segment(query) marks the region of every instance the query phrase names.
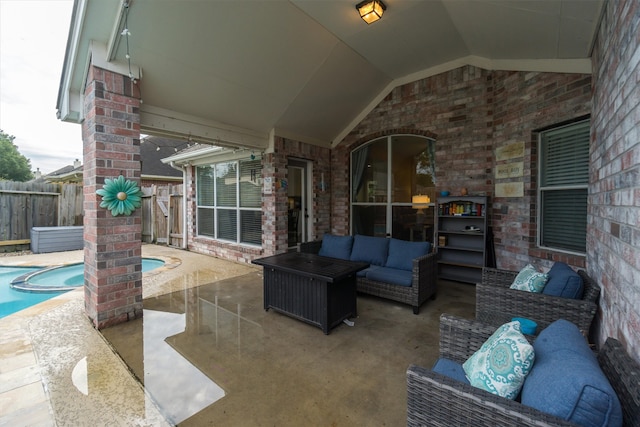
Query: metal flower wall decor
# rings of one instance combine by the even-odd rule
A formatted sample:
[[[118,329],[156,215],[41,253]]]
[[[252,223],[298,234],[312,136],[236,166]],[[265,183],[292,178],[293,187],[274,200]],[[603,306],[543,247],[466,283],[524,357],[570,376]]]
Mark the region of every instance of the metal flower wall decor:
[[[96,194],[102,196],[102,201],[99,206],[105,208],[111,211],[113,216],[121,215],[125,215],[129,216],[136,208],[140,207],[142,192],[135,181],[126,180],[121,174],[117,179],[105,179],[105,183],[102,189],[97,190]]]

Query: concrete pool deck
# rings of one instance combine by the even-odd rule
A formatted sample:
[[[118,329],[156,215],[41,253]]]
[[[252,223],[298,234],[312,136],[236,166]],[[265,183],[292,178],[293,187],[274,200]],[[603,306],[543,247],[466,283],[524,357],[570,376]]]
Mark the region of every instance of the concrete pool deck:
[[[29,308],[0,319],[0,426],[60,426],[109,425],[156,426],[169,425],[125,364],[99,332],[94,329],[84,313],[84,290],[79,288]],[[256,271],[258,267],[234,263],[191,252],[154,245],[143,245],[142,256],[165,260],[165,266],[143,274],[143,297],[146,299],[183,289]],[[0,266],[41,266],[64,265],[83,261],[83,251],[64,252],[0,257]]]
[[[432,366],[438,355],[439,317],[443,312],[473,319],[475,307],[474,286],[440,280],[437,298],[424,304],[416,316],[409,306],[365,295],[358,295],[358,314],[351,327],[342,323],[325,336],[319,328],[263,308],[262,268],[160,246],[144,245],[142,256],[168,259],[168,266],[143,275],[144,317],[97,332],[84,314],[82,289],[75,290],[0,320],[0,426],[134,426],[273,425],[288,426],[311,425],[401,425],[406,423],[406,370],[409,365]],[[0,265],[40,265],[81,261],[82,251],[0,258]]]

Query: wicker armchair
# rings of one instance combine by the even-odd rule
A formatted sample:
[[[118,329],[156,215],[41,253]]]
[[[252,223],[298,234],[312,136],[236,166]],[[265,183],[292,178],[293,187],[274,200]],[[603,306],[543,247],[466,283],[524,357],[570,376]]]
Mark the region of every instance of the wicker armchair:
[[[499,325],[509,321],[514,317],[524,317],[534,320],[538,325],[538,330],[543,329],[554,321],[563,318],[577,325],[584,335],[588,336],[591,324],[597,311],[597,303],[600,292],[599,285],[582,270],[577,271],[584,283],[584,291],[582,300],[551,296],[538,293],[533,293],[510,289],[510,286],[519,272],[484,267],[481,283],[476,284],[476,320],[492,325]]]
[[[574,425],[559,418],[513,401],[460,382],[422,367],[411,365],[407,371],[408,407],[407,426],[471,426],[475,427],[514,426],[570,426]],[[598,355],[598,362],[618,396],[622,407],[625,426],[640,426],[640,366],[624,350],[617,340],[609,337]],[[462,363],[476,351],[495,331],[495,327],[486,325],[476,321],[443,314],[440,319],[440,356]]]

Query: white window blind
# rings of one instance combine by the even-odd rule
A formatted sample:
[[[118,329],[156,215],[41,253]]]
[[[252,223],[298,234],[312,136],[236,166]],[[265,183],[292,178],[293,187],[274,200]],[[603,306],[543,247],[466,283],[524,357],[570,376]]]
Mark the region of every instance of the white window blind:
[[[540,228],[539,241],[541,247],[578,253],[586,253],[587,194],[588,196],[590,121],[586,120],[573,124],[545,131],[540,134],[540,166],[539,184],[540,197],[539,222]]]
[[[197,202],[198,207],[197,216],[197,234],[227,241],[256,245],[261,245],[262,219],[261,200],[262,178],[262,168],[260,159],[224,162],[209,166],[198,167],[196,172]]]
[[[214,171],[212,167],[199,167],[196,169],[197,191],[197,225],[199,234],[210,237],[215,237],[214,218],[215,213],[214,208]]]

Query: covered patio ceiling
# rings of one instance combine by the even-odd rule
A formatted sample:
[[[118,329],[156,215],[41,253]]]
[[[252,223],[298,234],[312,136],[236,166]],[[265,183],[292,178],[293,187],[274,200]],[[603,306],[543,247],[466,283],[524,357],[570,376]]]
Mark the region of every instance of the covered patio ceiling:
[[[57,107],[60,120],[82,122],[82,94],[89,64],[137,77],[141,88],[141,130],[146,133],[227,146],[266,148],[272,134],[329,147],[338,144],[394,87],[467,64],[493,69],[591,73],[590,53],[604,0],[385,0],[387,9],[381,21],[368,25],[360,19],[355,8],[356,0],[237,0],[233,1],[105,0],[75,0]],[[129,39],[121,34],[126,26],[130,32]]]

